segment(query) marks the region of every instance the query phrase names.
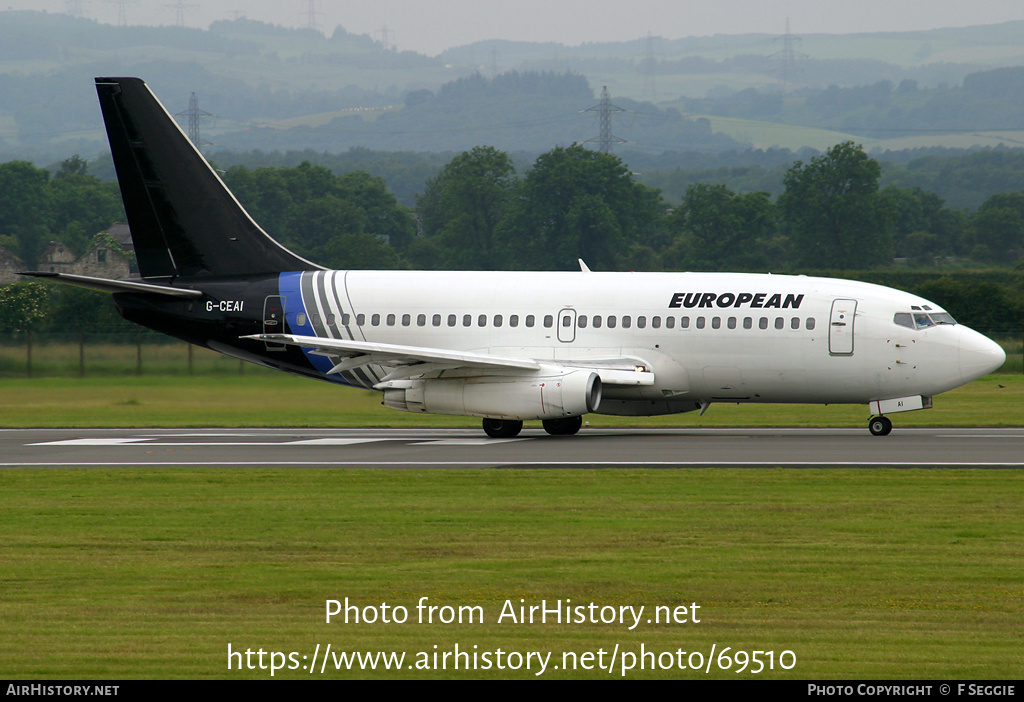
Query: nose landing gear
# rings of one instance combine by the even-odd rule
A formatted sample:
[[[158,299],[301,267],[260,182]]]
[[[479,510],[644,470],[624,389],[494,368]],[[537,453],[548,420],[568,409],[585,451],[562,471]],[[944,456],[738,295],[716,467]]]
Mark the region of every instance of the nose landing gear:
[[[891,420],[884,416],[877,416],[870,419],[868,427],[871,434],[875,436],[885,436],[891,433],[893,426]]]

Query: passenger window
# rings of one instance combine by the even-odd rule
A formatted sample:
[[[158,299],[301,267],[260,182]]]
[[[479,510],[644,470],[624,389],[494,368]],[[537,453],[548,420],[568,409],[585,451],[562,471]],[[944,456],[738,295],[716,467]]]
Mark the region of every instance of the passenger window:
[[[434,314],[432,317],[432,326],[437,327],[441,326],[441,314]]]
[[[613,315],[609,315],[607,319],[607,327],[611,329],[616,327],[617,323],[616,317]]]
[[[526,318],[526,327],[531,328],[535,326],[535,316],[533,315],[528,315]]]
[[[728,320],[727,325],[729,329],[736,329],[737,327],[737,318],[733,317],[729,317]]]
[[[587,328],[588,323],[588,319],[586,315],[580,315],[578,319],[578,324],[579,328],[583,329]]]
[[[593,328],[598,329],[602,327],[602,317],[599,315],[595,315],[593,318]]]
[[[810,330],[814,330],[816,326],[816,322],[814,318],[807,318],[805,323],[806,329]]]
[[[666,328],[669,329],[673,329],[675,326],[675,318],[673,317],[667,317],[665,321],[666,323]]]
[[[493,325],[496,327],[501,327],[503,323],[503,316],[501,315],[495,315],[493,321]]]
[[[743,324],[743,328],[748,330],[752,329],[753,325],[753,320],[749,317],[745,317],[744,320]]]
[[[381,315],[379,314],[373,314],[371,318],[371,325],[374,326],[379,326],[380,324],[381,319]]]
[[[567,314],[562,318],[561,323],[562,327],[567,328],[572,327],[572,320],[571,316]]]
[[[685,316],[680,318],[680,327],[683,329],[688,329],[690,325],[690,318],[687,316]]]
[[[470,314],[466,314],[463,318],[463,326],[466,327],[470,327],[472,324],[472,317]]]
[[[759,319],[759,328],[762,330],[767,330],[769,325],[768,322],[768,318],[764,317],[763,317]]]
[[[422,327],[426,326],[426,315],[424,314],[419,314],[417,318],[417,326]]]
[[[396,322],[396,315],[394,314],[388,314],[386,319],[387,325],[388,326],[394,326]]]
[[[296,318],[297,326],[305,326],[307,319],[307,317],[305,313],[299,313]]]
[[[403,314],[402,319],[402,326],[407,327],[411,325],[411,315],[409,314]]]
[[[632,320],[630,316],[627,315],[622,317],[622,328],[631,328]]]
[[[796,317],[795,317],[791,319],[791,328],[794,330],[798,330],[800,327],[800,319]]]
[[[519,315],[511,315],[509,319],[509,323],[510,327],[516,328],[519,324]]]
[[[349,326],[351,322],[351,315],[348,313],[344,313],[342,316],[342,325],[345,326]]]
[[[545,328],[552,328],[554,320],[552,315],[545,315],[543,322]]]
[[[357,317],[357,326],[364,326],[365,322],[365,314],[358,314]]]
[[[719,317],[714,317],[712,320],[712,328],[715,329],[720,329],[721,327],[721,318]]]
[[[483,327],[487,326],[487,315],[483,314],[482,314],[478,316],[478,325],[479,327]]]
[[[661,328],[662,321],[660,316],[656,316],[652,318],[652,328],[657,329]]]
[[[457,323],[457,318],[455,314],[450,314],[448,317],[448,322],[447,322],[449,327],[455,327]]]
[[[646,328],[647,321],[645,316],[639,316],[637,319],[637,328],[642,329]]]
[[[785,319],[780,317],[775,319],[775,329],[780,330],[784,329],[785,323]]]
[[[696,318],[696,328],[700,329],[704,329],[705,327],[705,318],[703,316]]]

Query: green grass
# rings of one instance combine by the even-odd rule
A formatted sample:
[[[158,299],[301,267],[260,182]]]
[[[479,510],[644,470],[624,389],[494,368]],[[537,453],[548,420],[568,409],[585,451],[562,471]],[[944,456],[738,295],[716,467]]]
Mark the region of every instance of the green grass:
[[[13,470],[0,472],[0,584],[0,670],[12,678],[269,678],[269,671],[228,671],[227,648],[296,651],[311,656],[317,644],[343,650],[427,651],[463,648],[554,651],[624,650],[685,651],[792,650],[798,665],[758,676],[798,679],[1016,679],[1024,661],[1020,625],[1024,612],[1020,557],[1024,536],[1024,474],[1018,471],[902,470],[610,470],[588,471],[120,470]],[[622,626],[615,624],[496,624],[504,602],[569,600],[576,604],[655,606],[699,605],[700,624]],[[421,596],[434,605],[481,606],[486,620],[472,624],[324,624],[325,600],[348,598],[362,606],[405,605],[412,615]],[[330,673],[324,677],[534,677],[527,671]],[[631,672],[628,677],[703,678],[703,672]],[[619,677],[599,671],[551,671],[545,677]],[[305,671],[279,671],[276,677],[310,677]],[[749,677],[713,671],[711,677]]]
[[[654,651],[794,651],[798,665],[757,676],[799,679],[1013,679],[1024,663],[1020,625],[1024,605],[1019,555],[1024,547],[1024,472],[939,470],[483,470],[395,471],[351,470],[19,469],[0,472],[0,674],[19,679],[268,678],[269,670],[227,670],[227,648],[312,653],[317,644],[343,650],[426,652],[453,650],[550,651],[558,665],[563,652]],[[200,374],[0,379],[0,426],[339,426],[479,426],[474,418],[423,416],[384,410],[377,395],[248,367]],[[992,375],[936,399],[936,410],[899,415],[897,425],[1016,426],[1024,425],[1024,375]],[[863,426],[867,408],[839,406],[713,406],[708,414],[639,420],[588,415],[591,426]],[[504,603],[532,605],[569,598],[575,605],[700,606],[701,623],[672,625],[496,624]],[[420,597],[435,605],[481,606],[487,620],[473,624],[324,624],[325,600],[346,598],[364,606],[403,605],[413,614]],[[324,677],[533,677],[533,671],[329,671]],[[703,672],[633,671],[626,677],[705,678]],[[606,671],[548,671],[544,677],[610,677]],[[274,677],[308,677],[308,672],[283,670]],[[711,677],[749,677],[715,670]]]
[[[406,413],[383,408],[380,393],[353,389],[246,366],[246,374],[157,375],[68,378],[0,379],[0,427],[454,427],[479,427],[479,419]],[[714,404],[702,418],[695,413],[648,418],[635,418],[587,415],[588,428],[636,426],[653,427],[795,426],[800,427],[863,426],[869,417],[866,405],[784,405]],[[936,398],[934,409],[893,416],[897,426],[1024,426],[1024,375],[994,374]]]

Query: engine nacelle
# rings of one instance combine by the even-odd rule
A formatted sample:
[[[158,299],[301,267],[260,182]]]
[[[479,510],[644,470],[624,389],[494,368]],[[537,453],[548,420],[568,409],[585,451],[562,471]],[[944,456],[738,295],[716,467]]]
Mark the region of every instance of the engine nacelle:
[[[580,415],[596,411],[601,401],[601,380],[597,373],[580,369],[560,376],[530,377],[481,377],[401,381],[384,390],[384,406],[402,411],[482,417],[487,418],[521,420],[552,419]]]

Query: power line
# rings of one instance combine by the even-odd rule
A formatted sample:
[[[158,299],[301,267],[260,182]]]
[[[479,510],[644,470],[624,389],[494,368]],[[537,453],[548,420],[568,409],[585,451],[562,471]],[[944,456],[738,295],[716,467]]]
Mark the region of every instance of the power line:
[[[587,140],[583,143],[598,143],[598,150],[602,153],[612,153],[613,145],[626,143],[624,139],[619,139],[612,134],[612,114],[627,112],[627,110],[611,103],[610,94],[607,87],[604,85],[600,103],[581,112],[595,112],[599,113],[600,133],[598,137]]]
[[[118,27],[127,27],[126,5],[133,4],[138,0],[104,0],[107,2],[118,4]]]
[[[176,117],[188,116],[188,128],[187,133],[188,137],[196,149],[201,152],[202,147],[211,144],[211,142],[204,142],[201,137],[200,126],[200,121],[202,117],[214,116],[212,114],[203,110],[199,109],[196,93],[192,92],[189,102],[189,106],[187,110],[176,114]]]
[[[164,5],[164,7],[172,8],[176,9],[176,26],[181,27],[185,27],[184,10],[198,7],[198,5],[190,4],[185,4],[183,0],[178,0],[173,4]]]
[[[316,8],[316,0],[306,0],[306,9],[305,13],[307,18],[306,28],[314,31],[318,30],[317,17],[318,12]]]
[[[796,58],[807,58],[807,54],[798,54],[795,50],[795,45],[802,38],[793,36],[790,31],[790,21],[787,16],[785,34],[781,37],[776,37],[775,41],[781,40],[783,44],[782,50],[768,57],[771,58],[781,57],[782,63],[781,90],[783,94],[787,93],[796,71]]]

